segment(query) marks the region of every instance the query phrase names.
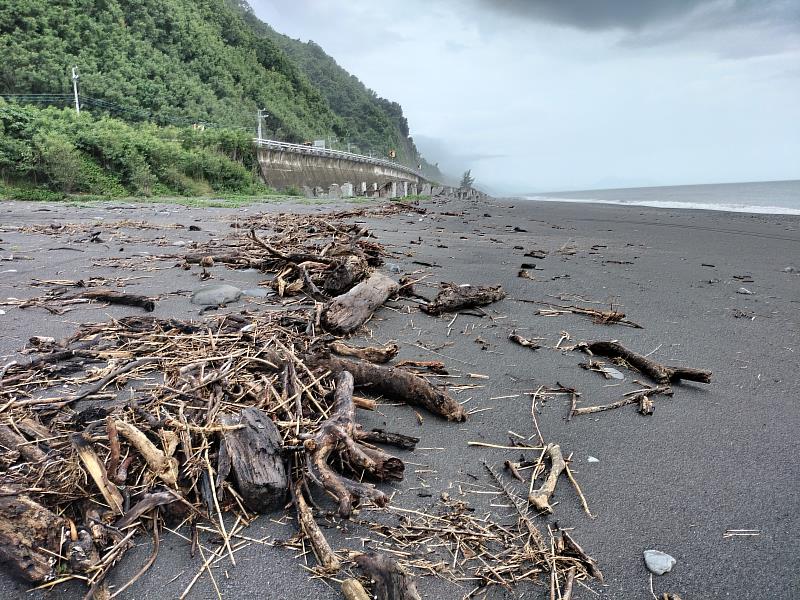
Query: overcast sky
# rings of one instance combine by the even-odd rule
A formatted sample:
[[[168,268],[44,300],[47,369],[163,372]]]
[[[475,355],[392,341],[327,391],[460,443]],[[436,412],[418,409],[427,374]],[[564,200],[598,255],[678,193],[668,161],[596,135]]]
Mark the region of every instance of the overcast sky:
[[[425,156],[455,174],[471,168],[476,179],[492,191],[507,193],[697,183],[800,179],[800,2],[796,0],[250,0],[257,16],[290,37],[317,42],[344,67],[380,95],[402,104],[413,136]]]

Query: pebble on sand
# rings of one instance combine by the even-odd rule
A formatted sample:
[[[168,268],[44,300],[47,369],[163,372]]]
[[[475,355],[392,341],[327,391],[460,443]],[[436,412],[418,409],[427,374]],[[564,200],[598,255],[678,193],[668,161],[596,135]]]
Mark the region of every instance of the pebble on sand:
[[[657,575],[662,575],[670,571],[677,562],[675,558],[663,552],[656,550],[646,550],[644,553],[644,558],[647,568],[653,573]]]
[[[745,295],[754,295],[754,292],[753,292],[748,289],[744,287],[740,287],[737,291],[737,293]]]
[[[192,294],[191,303],[204,306],[217,306],[230,303],[239,299],[242,295],[242,290],[234,286],[226,284],[220,284],[218,285],[207,286],[197,290]]]

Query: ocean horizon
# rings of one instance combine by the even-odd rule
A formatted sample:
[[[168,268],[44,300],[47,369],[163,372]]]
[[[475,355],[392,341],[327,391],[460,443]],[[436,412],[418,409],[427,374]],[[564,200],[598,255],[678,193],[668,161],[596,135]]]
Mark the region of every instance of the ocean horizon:
[[[666,186],[549,192],[518,195],[519,198],[536,201],[613,204],[617,205],[706,210],[749,213],[800,215],[800,180]]]

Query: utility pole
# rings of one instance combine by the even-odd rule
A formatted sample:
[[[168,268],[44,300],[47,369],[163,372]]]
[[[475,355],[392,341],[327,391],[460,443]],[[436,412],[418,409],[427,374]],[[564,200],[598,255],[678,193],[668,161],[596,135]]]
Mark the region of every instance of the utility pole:
[[[78,91],[78,83],[79,75],[77,66],[72,66],[72,77],[74,96],[75,109],[77,114],[80,114],[80,107]]]
[[[265,109],[257,109],[257,138],[262,140],[262,118],[268,116]]]

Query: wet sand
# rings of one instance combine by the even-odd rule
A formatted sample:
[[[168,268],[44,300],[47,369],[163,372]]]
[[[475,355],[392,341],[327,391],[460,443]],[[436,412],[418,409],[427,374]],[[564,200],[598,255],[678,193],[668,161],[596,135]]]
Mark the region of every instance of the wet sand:
[[[459,382],[479,385],[455,394],[474,413],[465,424],[448,424],[426,414],[422,425],[409,407],[382,405],[378,413],[358,412],[365,427],[380,426],[421,437],[420,447],[441,449],[398,454],[410,463],[405,481],[395,485],[394,506],[434,511],[442,491],[470,503],[478,513],[509,514],[501,499],[471,492],[463,482],[490,485],[481,463],[534,457],[530,453],[468,446],[469,440],[508,445],[510,431],[533,436],[530,392],[559,383],[581,391],[581,406],[616,401],[637,376],[628,372],[622,385],[577,367],[586,355],[550,349],[567,332],[573,341],[614,339],[660,362],[711,369],[713,383],[678,385],[673,398],[657,398],[654,416],[641,417],[633,406],[565,421],[570,402],[563,396],[547,400],[537,417],[544,436],[573,455],[573,468],[596,519],[587,517],[565,478],[554,495],[555,515],[546,521],[575,529],[573,535],[604,570],[606,585],[590,584],[603,598],[652,598],[641,552],[652,547],[671,554],[679,561],[671,573],[654,579],[655,591],[677,593],[683,598],[795,598],[800,592],[795,562],[800,550],[797,382],[800,359],[800,274],[783,272],[788,265],[800,270],[800,217],[613,206],[490,200],[482,203],[430,202],[429,213],[360,218],[395,255],[385,267],[429,277],[424,281],[504,285],[509,298],[485,309],[486,315],[433,318],[416,312],[413,302],[394,302],[376,314],[364,333],[379,342],[398,340],[403,358],[444,360]],[[126,282],[127,292],[161,295],[155,317],[199,318],[187,294],[202,285],[196,273],[174,268],[178,261],[148,261],[137,252],[180,254],[186,247],[172,244],[229,234],[230,218],[257,210],[326,210],[324,205],[268,205],[243,209],[194,209],[168,206],[86,207],[16,203],[0,203],[0,256],[31,257],[0,262],[0,299],[40,295],[44,289],[30,287],[31,279],[73,279],[92,276],[147,277]],[[237,567],[222,560],[214,572],[224,598],[339,598],[339,590],[309,578],[292,551],[254,543],[237,553]],[[65,336],[79,323],[138,312],[124,307],[83,307],[59,317],[37,308],[0,307],[0,362],[4,363],[33,335]],[[158,598],[179,596],[202,564],[183,539],[167,533],[156,565],[121,597]],[[29,223],[109,222],[130,219],[184,228],[101,230],[101,243],[88,242],[91,232],[23,233],[8,229]],[[581,315],[535,316],[538,307],[521,299],[619,309],[645,329],[598,325]],[[142,536],[111,577],[118,586],[135,574],[150,553],[150,543]],[[293,521],[261,518],[248,531],[250,538],[285,539],[294,534]],[[418,587],[426,598],[460,598],[472,588],[421,577]],[[215,266],[213,282],[254,288],[260,275]],[[342,526],[325,529],[335,546],[360,549],[363,529]],[[19,597],[29,588],[0,573],[0,596]],[[512,329],[523,336],[545,338],[536,352],[508,342]],[[92,267],[93,262],[111,256],[132,256],[129,268]],[[204,574],[189,597],[216,597],[210,579]],[[517,590],[528,598],[547,598],[546,587],[522,583]],[[75,586],[56,589],[49,598],[80,598],[84,591]],[[723,537],[728,529],[757,529],[759,536]],[[486,598],[513,597],[501,588],[491,588]],[[517,277],[522,264],[528,263],[533,280]],[[531,249],[548,252],[544,260],[524,256]],[[419,285],[419,293],[432,298],[436,288]],[[589,590],[578,589],[576,598],[595,597]],[[225,310],[265,301],[252,298]],[[487,375],[489,379],[469,379],[467,372]]]

